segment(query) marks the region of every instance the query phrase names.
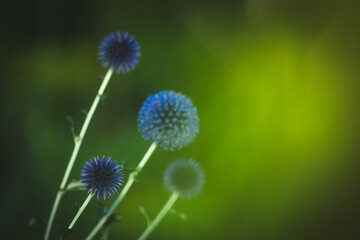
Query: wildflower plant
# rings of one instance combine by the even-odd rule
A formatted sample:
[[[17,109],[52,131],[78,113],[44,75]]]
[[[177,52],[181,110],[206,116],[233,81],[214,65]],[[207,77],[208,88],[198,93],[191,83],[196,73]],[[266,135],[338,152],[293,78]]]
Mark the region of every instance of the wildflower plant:
[[[145,240],[151,233],[161,221],[168,212],[173,206],[179,197],[185,199],[190,199],[195,197],[200,194],[204,186],[205,182],[205,175],[203,170],[198,162],[191,160],[185,160],[179,159],[171,162],[165,171],[163,176],[164,184],[171,194],[170,198],[155,218],[147,227],[146,229],[138,239],[139,240]]]
[[[123,182],[123,177],[122,170],[116,161],[112,161],[110,156],[107,160],[104,155],[101,159],[99,156],[92,158],[89,162],[86,162],[81,172],[80,182],[84,184],[83,188],[88,191],[88,196],[81,207],[71,223],[67,229],[72,229],[77,220],[94,195],[99,200],[102,196],[104,200],[109,198],[113,195],[118,192]]]
[[[145,165],[157,146],[161,147],[165,150],[179,150],[188,145],[194,140],[199,131],[199,120],[196,109],[189,98],[182,94],[171,91],[162,91],[154,95],[151,95],[144,103],[140,109],[138,120],[139,129],[144,139],[152,142],[150,147],[136,168],[135,171],[130,174],[127,182],[124,188],[106,214],[102,218],[91,232],[86,239],[89,240],[93,239],[97,233],[105,223],[123,199],[134,182],[137,176]]]
[[[49,239],[52,226],[58,207],[66,188],[67,182],[76,159],[83,140],[88,127],[100,100],[103,96],[104,92],[113,73],[126,73],[133,69],[137,64],[141,55],[139,45],[132,35],[127,33],[117,32],[118,33],[113,33],[106,37],[101,43],[99,47],[99,57],[102,61],[103,66],[107,68],[108,70],[103,80],[95,98],[87,114],[79,135],[74,135],[74,148],[64,175],[62,180],[53,205],[48,222],[44,238],[45,240]]]
[[[102,216],[100,220],[87,237],[86,240],[92,240],[113,214],[115,210],[126,195],[139,174],[155,150],[158,146],[166,151],[180,150],[193,142],[199,131],[199,117],[191,99],[181,93],[167,90],[148,97],[139,110],[138,123],[139,130],[145,140],[151,142],[151,145],[135,169],[130,173],[127,181],[121,192],[108,210]],[[53,205],[47,226],[44,239],[49,240],[52,225],[61,199],[65,192],[69,189],[71,184],[66,185],[86,132],[100,100],[103,99],[104,92],[113,73],[127,73],[134,69],[141,57],[140,46],[133,36],[125,32],[116,32],[109,35],[100,43],[98,53],[102,65],[108,69],[88,113],[78,136],[74,133],[74,148]],[[106,199],[116,195],[123,183],[123,177],[122,170],[117,162],[104,157],[95,157],[85,164],[80,175],[80,181],[76,186],[82,184],[84,190],[88,190],[88,196],[78,211],[67,230],[71,230],[90,201],[93,197]],[[205,182],[204,174],[199,164],[191,160],[177,160],[170,164],[164,175],[164,184],[172,194],[170,198],[158,215],[141,236],[140,239],[145,239],[172,207],[178,198],[190,199],[198,195],[201,191]]]

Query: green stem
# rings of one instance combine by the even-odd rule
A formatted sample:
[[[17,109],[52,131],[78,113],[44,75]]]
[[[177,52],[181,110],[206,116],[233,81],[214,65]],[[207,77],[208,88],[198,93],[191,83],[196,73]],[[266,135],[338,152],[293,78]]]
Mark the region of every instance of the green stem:
[[[168,212],[173,206],[174,204],[177,200],[179,196],[179,193],[176,192],[172,194],[167,202],[156,217],[147,227],[146,229],[138,239],[139,240],[145,240],[156,227]]]
[[[127,182],[123,189],[115,201],[105,215],[103,216],[95,227],[87,237],[86,240],[90,240],[94,238],[95,236],[100,230],[107,220],[115,210],[120,203],[124,198],[127,193],[131,187],[136,178],[136,177],[140,172],[154,151],[156,147],[156,143],[154,142],[149,148],[143,158],[138,165],[135,171],[130,174]]]
[[[71,223],[68,228],[68,229],[72,229],[78,219],[83,211],[86,207],[90,201],[93,196],[91,193],[90,193],[78,211],[76,215]]]
[[[98,104],[113,73],[113,69],[111,67],[105,76],[103,81],[94,100],[85,120],[79,135],[75,137],[75,145],[69,162],[58,191],[52,208],[46,230],[44,240],[48,240],[50,236],[51,229],[56,213],[59,204],[64,193],[65,187],[79,150],[88,127],[91,120],[93,116]]]

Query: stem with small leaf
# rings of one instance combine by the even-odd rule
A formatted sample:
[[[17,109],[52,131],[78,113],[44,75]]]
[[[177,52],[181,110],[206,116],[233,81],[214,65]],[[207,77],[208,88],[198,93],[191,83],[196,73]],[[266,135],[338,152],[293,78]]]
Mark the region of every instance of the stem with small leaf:
[[[148,225],[146,229],[138,239],[139,240],[145,240],[156,227],[168,212],[173,206],[177,200],[179,196],[179,194],[178,192],[174,192],[170,197],[166,204],[164,206],[154,220]]]
[[[81,130],[79,136],[74,136],[75,145],[69,162],[65,173],[61,182],[60,187],[57,193],[49,219],[46,230],[44,240],[48,240],[50,236],[51,229],[56,213],[59,204],[64,193],[65,187],[77,156],[84,137],[88,127],[96,109],[101,98],[110,79],[114,71],[113,68],[110,68],[105,76],[103,81],[94,100],[90,109],[87,115]]]
[[[106,221],[112,214],[120,203],[122,201],[134,182],[137,176],[140,172],[154,151],[156,147],[157,146],[155,142],[149,147],[149,148],[143,158],[140,162],[135,170],[135,171],[130,174],[127,182],[123,189],[119,195],[105,215],[103,216],[95,227],[87,237],[86,240],[90,240],[94,238],[95,236],[100,230],[105,223]]]

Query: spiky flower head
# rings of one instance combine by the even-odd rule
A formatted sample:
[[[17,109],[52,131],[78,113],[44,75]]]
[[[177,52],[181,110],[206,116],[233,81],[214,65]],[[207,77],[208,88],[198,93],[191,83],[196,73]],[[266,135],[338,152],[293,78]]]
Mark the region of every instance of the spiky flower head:
[[[198,195],[202,190],[205,183],[205,175],[203,170],[198,162],[191,160],[187,160],[179,159],[170,163],[166,170],[165,170],[163,178],[165,187],[172,193],[177,192],[180,196],[182,198],[190,199]]]
[[[197,114],[197,110],[193,105],[192,101],[189,98],[182,94],[171,91],[163,91],[150,96],[143,104],[139,112],[138,125],[143,137],[148,141],[155,142],[165,150],[178,150],[190,144],[199,132],[199,119]]]
[[[126,32],[122,32],[118,31],[107,36],[100,44],[98,53],[104,67],[108,68],[112,67],[116,73],[124,73],[128,72],[134,68],[137,64],[141,55],[140,48],[138,43],[133,36]]]
[[[89,194],[90,193],[97,197],[99,199],[102,195],[104,199],[109,198],[118,191],[123,182],[123,177],[122,170],[117,163],[117,161],[112,161],[110,156],[106,161],[105,155],[101,158],[98,156],[92,159],[88,162],[86,162],[81,172],[80,180],[84,185],[84,189],[87,189]]]

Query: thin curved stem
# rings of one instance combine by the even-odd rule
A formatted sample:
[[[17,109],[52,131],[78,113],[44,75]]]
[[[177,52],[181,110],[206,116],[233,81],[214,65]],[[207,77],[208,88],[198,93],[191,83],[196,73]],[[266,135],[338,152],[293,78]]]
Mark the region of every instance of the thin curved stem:
[[[76,222],[79,218],[81,214],[89,203],[91,199],[94,196],[90,193],[84,202],[79,209],[79,210],[76,214],[74,218],[70,224],[68,228],[71,229],[73,228]]]
[[[78,219],[83,211],[86,207],[92,198],[94,196],[90,193],[78,211],[73,220],[69,226],[68,229],[72,229]]]
[[[44,240],[48,240],[49,239],[52,226],[56,213],[59,204],[64,193],[65,187],[79,150],[88,127],[96,109],[100,100],[101,96],[102,96],[109,81],[113,73],[113,69],[111,67],[105,76],[96,96],[88,113],[85,120],[79,135],[74,137],[75,145],[69,162],[58,191],[52,208],[46,230]]]
[[[174,204],[177,200],[179,196],[179,193],[176,192],[172,194],[167,202],[156,217],[147,227],[146,229],[138,239],[139,240],[145,240],[150,234],[157,226],[164,217],[173,206]]]
[[[95,227],[87,237],[86,240],[90,240],[94,238],[95,236],[100,230],[107,220],[115,210],[120,203],[124,198],[127,193],[131,187],[136,178],[136,177],[140,172],[154,151],[156,147],[156,143],[154,142],[149,148],[143,158],[138,165],[135,171],[130,174],[127,182],[123,189],[119,195],[105,215],[103,216]]]

